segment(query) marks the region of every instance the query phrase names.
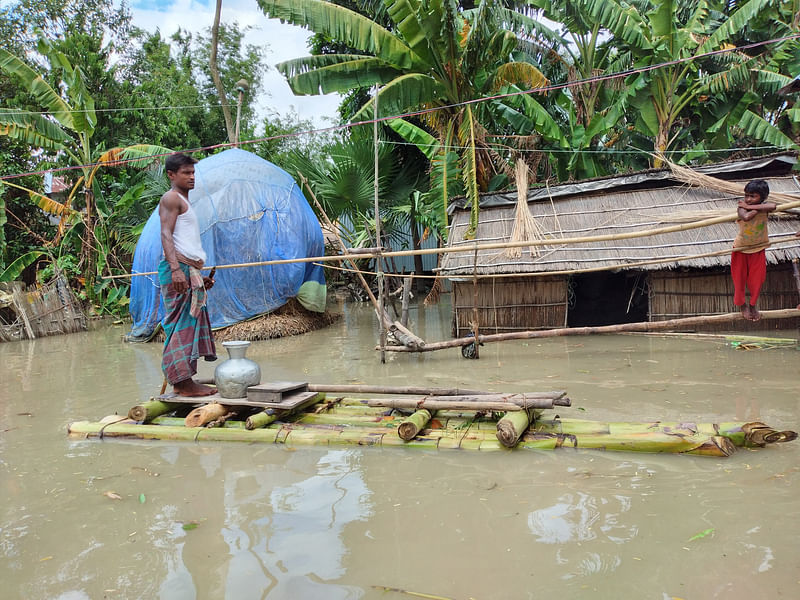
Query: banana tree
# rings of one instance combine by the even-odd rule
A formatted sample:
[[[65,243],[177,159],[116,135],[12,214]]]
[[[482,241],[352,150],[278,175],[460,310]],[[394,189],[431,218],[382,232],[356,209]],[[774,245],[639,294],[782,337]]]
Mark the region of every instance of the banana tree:
[[[633,104],[637,111],[636,128],[650,137],[657,155],[668,151],[685,131],[680,127],[681,119],[689,113],[692,104],[704,95],[722,89],[726,90],[757,64],[757,59],[742,52],[729,52],[712,59],[703,59],[703,55],[713,50],[732,49],[735,36],[744,29],[749,21],[776,4],[779,0],[751,0],[736,5],[736,9],[729,15],[716,11],[709,0],[658,0],[631,2],[612,0],[577,0],[586,6],[589,16],[612,33],[621,52],[630,54],[632,68],[642,70],[628,78],[628,84],[639,85],[645,81]],[[663,161],[656,159],[653,166],[660,167]],[[653,65],[664,65],[649,71]]]
[[[29,145],[32,153],[37,152],[52,159],[65,158],[80,174],[73,184],[65,201],[60,202],[42,193],[18,185],[6,179],[2,184],[23,190],[41,210],[60,219],[56,237],[50,243],[51,247],[59,244],[67,233],[80,237],[80,267],[83,274],[86,294],[92,300],[95,296],[95,278],[105,265],[98,265],[98,242],[95,230],[97,223],[108,216],[111,210],[99,190],[96,175],[100,167],[128,161],[134,166],[151,165],[153,155],[169,152],[166,148],[145,144],[113,149],[99,155],[95,154],[91,141],[97,122],[93,99],[86,87],[80,67],[74,65],[45,38],[38,41],[38,52],[48,60],[51,74],[58,75],[59,83],[55,88],[48,84],[43,76],[18,57],[0,47],[0,69],[22,86],[45,112],[40,114],[8,107],[0,115],[0,135],[8,136]]]
[[[515,82],[528,89],[545,85],[548,81],[532,63],[512,61],[512,54],[522,40],[506,26],[514,14],[497,3],[481,0],[474,9],[462,10],[454,0],[383,0],[392,27],[388,29],[353,11],[321,0],[257,0],[265,14],[301,26],[339,41],[364,54],[328,54],[294,59],[277,65],[296,95],[349,91],[358,87],[379,86],[379,91],[352,117],[354,122],[373,119],[376,100],[381,115],[397,115],[412,111],[424,111],[418,118],[434,134],[445,154],[454,146],[459,157],[464,189],[474,212],[469,234],[474,235],[477,219],[479,191],[486,189],[494,173],[504,167],[490,151],[485,140],[487,103],[464,104],[489,97],[505,82]]]

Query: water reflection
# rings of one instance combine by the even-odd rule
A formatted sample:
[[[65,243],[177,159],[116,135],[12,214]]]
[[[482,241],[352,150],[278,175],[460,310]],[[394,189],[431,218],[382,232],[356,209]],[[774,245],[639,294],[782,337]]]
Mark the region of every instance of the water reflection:
[[[248,463],[238,467],[224,464],[223,453],[216,448],[191,450],[200,453],[196,465],[203,473],[184,473],[209,483],[207,492],[193,493],[186,499],[187,507],[165,506],[150,529],[156,546],[165,553],[167,572],[158,592],[161,598],[196,598],[211,597],[243,599],[278,598],[356,598],[361,592],[349,586],[330,584],[344,574],[342,561],[348,550],[343,540],[343,531],[351,522],[368,519],[370,512],[370,494],[360,469],[359,453],[351,450],[329,451],[320,456],[318,452],[292,452],[271,448],[257,451],[252,458],[274,461],[276,453],[289,457],[279,469],[274,462],[255,469]],[[216,479],[222,480],[222,486],[209,485]],[[185,531],[186,524],[197,527]]]

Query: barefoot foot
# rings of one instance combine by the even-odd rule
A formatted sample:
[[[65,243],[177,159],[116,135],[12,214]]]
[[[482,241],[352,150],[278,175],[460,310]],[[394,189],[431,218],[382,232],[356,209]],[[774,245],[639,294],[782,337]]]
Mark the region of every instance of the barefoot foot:
[[[761,315],[759,311],[757,310],[755,306],[750,306],[750,313],[751,317],[750,317],[752,321],[758,321],[761,319]]]
[[[216,393],[216,389],[209,386],[196,383],[191,378],[177,383],[173,387],[175,393],[180,396],[191,397],[199,397],[208,396]]]
[[[745,304],[741,306],[741,313],[743,317],[744,318],[748,320],[752,320],[749,305]]]

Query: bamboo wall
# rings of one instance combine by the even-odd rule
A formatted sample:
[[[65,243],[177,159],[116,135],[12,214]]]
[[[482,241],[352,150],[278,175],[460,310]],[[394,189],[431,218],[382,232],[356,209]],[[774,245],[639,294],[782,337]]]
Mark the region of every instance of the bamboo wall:
[[[650,274],[650,321],[657,321],[685,317],[726,313],[737,310],[733,303],[734,291],[729,269],[716,269],[697,271],[659,271]],[[757,307],[761,310],[772,310],[793,308],[800,304],[800,296],[795,282],[791,262],[778,265],[768,265],[766,282],[762,288]],[[772,321],[751,322],[743,320],[732,325],[709,326],[708,330],[742,330],[793,329],[800,327],[800,319],[780,319]]]
[[[64,278],[57,277],[45,286],[25,291],[23,284],[13,283],[7,287],[13,298],[13,302],[3,313],[7,315],[14,315],[15,319],[4,319],[0,326],[0,340],[7,341],[26,338],[30,339],[79,331],[87,329],[87,319]]]
[[[473,318],[473,306],[477,307],[479,329],[481,333],[498,333],[564,327],[566,322],[568,290],[566,277],[543,277],[527,278],[517,278],[479,279],[476,286],[470,281],[453,281],[453,333],[455,337],[462,337],[471,331]]]

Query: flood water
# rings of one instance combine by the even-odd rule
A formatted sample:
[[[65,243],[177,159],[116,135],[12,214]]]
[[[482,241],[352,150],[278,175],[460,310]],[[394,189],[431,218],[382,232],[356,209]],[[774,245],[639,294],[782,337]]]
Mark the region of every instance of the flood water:
[[[127,345],[120,340],[126,328],[110,326],[96,331],[0,345],[0,577],[2,598],[79,600],[104,598],[355,599],[419,598],[386,587],[451,599],[594,598],[711,599],[800,598],[800,441],[740,452],[727,459],[566,449],[489,452],[341,446],[336,447],[68,439],[66,424],[120,413],[157,393],[161,383],[159,344]],[[261,364],[264,380],[481,388],[502,391],[568,390],[574,406],[560,409],[560,415],[601,420],[731,421],[760,419],[779,429],[800,429],[798,349],[739,350],[718,341],[640,336],[574,337],[486,344],[478,361],[463,360],[458,349],[422,354],[389,354],[384,366],[373,348],[378,334],[370,306],[341,305],[345,317],[328,329],[292,338],[253,343],[247,355]],[[411,329],[431,342],[449,337],[449,305],[412,311]],[[200,376],[211,376],[214,363],[202,363]]]

